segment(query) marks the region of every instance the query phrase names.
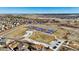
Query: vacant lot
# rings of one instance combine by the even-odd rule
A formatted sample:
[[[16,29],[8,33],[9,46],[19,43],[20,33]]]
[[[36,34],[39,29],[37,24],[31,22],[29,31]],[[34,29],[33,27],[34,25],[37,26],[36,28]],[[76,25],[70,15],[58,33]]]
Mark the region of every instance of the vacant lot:
[[[19,37],[25,34],[25,33],[27,29],[26,27],[25,29],[25,25],[21,25],[19,26],[14,29],[12,29],[12,32],[5,36],[8,37]]]
[[[48,35],[44,33],[37,31],[35,32],[34,32],[30,38],[34,40],[41,41],[39,42],[49,43],[54,40],[55,40],[55,37],[53,36]]]

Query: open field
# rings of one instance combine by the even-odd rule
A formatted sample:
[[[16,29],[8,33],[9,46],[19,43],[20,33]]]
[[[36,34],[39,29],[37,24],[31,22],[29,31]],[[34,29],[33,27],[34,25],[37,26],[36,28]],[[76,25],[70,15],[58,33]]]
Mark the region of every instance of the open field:
[[[46,43],[50,43],[50,42],[55,40],[55,38],[52,34],[52,36],[46,34],[39,31],[37,31],[33,33],[32,36],[29,37],[34,40],[35,40]]]
[[[55,35],[59,38],[63,38],[66,34],[68,31],[64,29],[59,29],[53,34]]]
[[[21,25],[19,26],[14,29],[15,31],[12,32],[5,36],[8,37],[19,37],[25,34],[25,33],[27,29],[26,30],[25,25]]]

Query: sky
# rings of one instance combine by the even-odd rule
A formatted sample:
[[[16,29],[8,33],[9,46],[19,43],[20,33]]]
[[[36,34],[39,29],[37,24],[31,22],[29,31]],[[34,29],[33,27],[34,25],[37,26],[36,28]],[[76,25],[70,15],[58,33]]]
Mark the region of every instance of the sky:
[[[0,7],[0,14],[63,14],[61,13],[68,14],[75,13],[79,13],[79,7]]]

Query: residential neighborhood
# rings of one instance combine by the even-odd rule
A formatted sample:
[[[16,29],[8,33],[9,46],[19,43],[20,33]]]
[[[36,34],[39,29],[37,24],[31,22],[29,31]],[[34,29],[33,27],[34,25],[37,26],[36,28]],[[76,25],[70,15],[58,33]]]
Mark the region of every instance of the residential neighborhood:
[[[78,14],[76,15],[75,13],[74,17],[72,14],[1,14],[0,17],[0,51],[78,51],[79,49],[79,16]]]

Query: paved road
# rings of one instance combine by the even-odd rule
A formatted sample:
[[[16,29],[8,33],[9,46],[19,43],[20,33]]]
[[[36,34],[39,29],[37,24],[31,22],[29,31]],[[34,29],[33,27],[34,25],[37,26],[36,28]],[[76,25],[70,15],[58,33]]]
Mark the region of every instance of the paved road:
[[[75,51],[76,51],[78,50],[67,45],[63,45],[63,46],[71,49]]]
[[[67,27],[62,26],[62,28],[73,31],[77,33],[78,33],[79,29],[78,29]]]

